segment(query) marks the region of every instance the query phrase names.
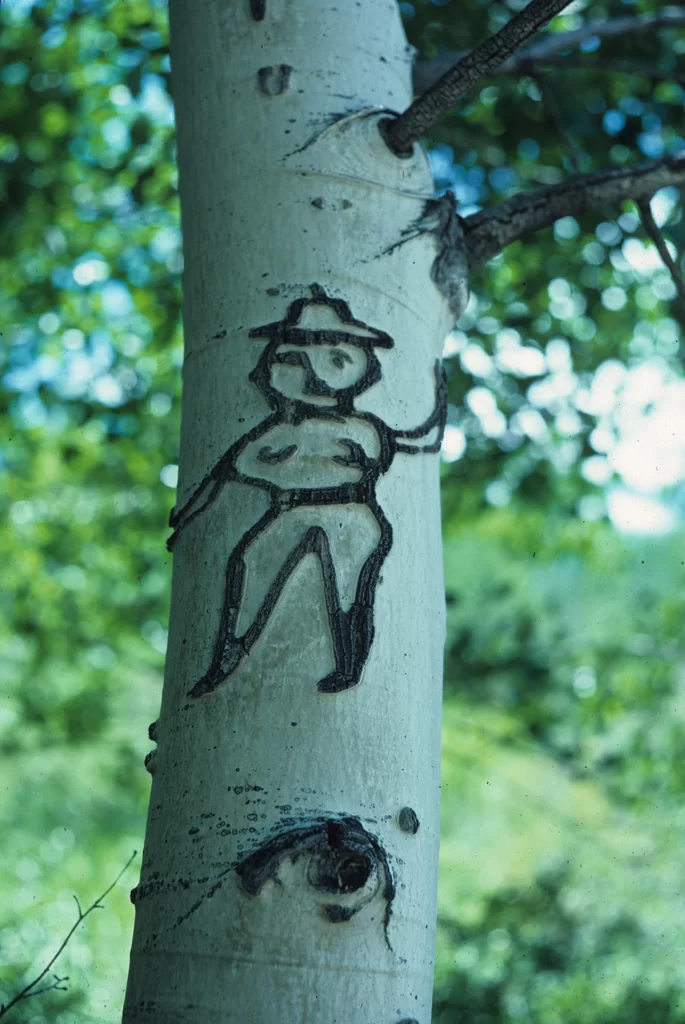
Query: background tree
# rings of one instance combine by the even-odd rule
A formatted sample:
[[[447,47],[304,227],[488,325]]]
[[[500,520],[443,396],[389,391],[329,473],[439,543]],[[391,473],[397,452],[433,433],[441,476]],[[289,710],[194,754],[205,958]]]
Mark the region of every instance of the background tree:
[[[679,436],[680,332],[674,286],[629,204],[558,224],[514,245],[471,280],[475,297],[448,345],[451,407],[443,485],[450,626],[447,697],[438,1015],[486,1021],[683,1020],[679,939],[680,805],[682,558],[677,533],[656,543],[618,538],[603,519],[607,501],[617,520],[637,500],[643,513],[669,514],[633,485],[672,484],[666,508],[678,512],[680,480],[676,448],[654,455],[652,477],[634,453],[666,417]],[[4,863],[3,988],[34,962],[73,913],[71,892],[89,884],[93,897],[126,860],[142,829],[146,778],[139,765],[150,743],[129,725],[156,715],[169,564],[159,542],[172,496],[157,481],[173,483],[178,337],[178,248],[170,110],[165,87],[165,10],[143,2],[107,7],[3,4],[2,140],[5,385],[5,611],[2,660],[8,696],[2,743],[10,781],[1,798],[17,857]],[[585,36],[585,49],[562,55],[550,82],[585,171],[679,149],[681,28],[662,24],[650,31]],[[554,184],[572,170],[559,129],[532,76],[494,78],[433,134],[432,164],[439,187],[453,187],[467,216],[470,203],[486,206],[524,183]],[[118,917],[96,918],[65,971],[84,985],[26,1010],[26,1019],[117,1019],[127,955],[130,907],[121,900]],[[512,15],[504,5],[462,7],[404,4],[405,27],[424,57],[468,49]],[[576,32],[594,17],[648,17],[656,7],[615,5],[570,13],[558,25]],[[652,207],[680,252],[682,221],[676,192],[664,192]]]

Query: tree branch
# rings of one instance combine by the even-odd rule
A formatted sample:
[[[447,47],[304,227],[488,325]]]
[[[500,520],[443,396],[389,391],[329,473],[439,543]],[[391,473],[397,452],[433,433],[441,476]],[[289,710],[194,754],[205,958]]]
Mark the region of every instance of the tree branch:
[[[384,122],[384,137],[390,148],[400,156],[410,151],[413,143],[450,109],[474,84],[500,66],[534,34],[569,4],[570,0],[531,0],[525,8],[513,16],[501,30],[481,43],[446,73],[433,87],[412,103],[408,109],[396,119]]]
[[[59,947],[46,966],[35,978],[11,999],[9,1003],[0,1005],[0,1018],[5,1017],[12,1007],[21,1001],[46,992],[55,990],[62,991],[66,990],[61,984],[69,978],[55,976],[55,981],[39,989],[35,987],[43,980],[66,947],[75,932],[80,925],[94,909],[102,909],[102,901],[111,892],[137,855],[135,850],[115,879],[108,887],[83,913],[78,900],[75,896],[79,915]]]
[[[646,232],[655,246],[663,263],[669,271],[681,299],[685,299],[685,282],[677,264],[671,255],[664,238],[652,214],[649,199],[645,198],[637,201],[642,222]]]
[[[521,193],[461,220],[467,248],[469,268],[473,271],[522,236],[548,226],[561,217],[575,216],[629,199],[638,201],[649,198],[659,189],[670,186],[682,188],[685,184],[685,152],[629,167],[606,170],[573,177],[562,183],[529,193]]]
[[[488,72],[489,75],[517,75],[528,73],[534,64],[562,64],[559,55],[578,46],[590,37],[608,38],[633,33],[657,30],[664,27],[685,27],[685,9],[675,7],[669,7],[654,15],[629,16],[601,21],[593,19],[580,28],[569,32],[549,33],[534,43],[515,53],[497,67]],[[419,96],[431,89],[447,71],[467,56],[468,51],[458,52],[451,51],[429,60],[419,61],[413,68],[414,92]],[[659,77],[667,77],[669,72],[661,71]]]

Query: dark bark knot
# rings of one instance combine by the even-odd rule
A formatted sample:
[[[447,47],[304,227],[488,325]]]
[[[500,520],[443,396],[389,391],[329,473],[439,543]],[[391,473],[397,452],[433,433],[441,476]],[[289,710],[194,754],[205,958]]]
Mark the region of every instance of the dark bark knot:
[[[259,69],[257,74],[259,91],[264,95],[273,96],[282,94],[288,89],[293,69],[290,65],[284,64],[268,66]]]
[[[420,823],[417,814],[411,807],[403,807],[398,814],[398,823],[400,828],[403,832],[414,835],[419,831]]]
[[[380,894],[385,901],[384,928],[388,944],[387,930],[396,889],[386,854],[377,838],[370,834],[355,817],[321,818],[302,822],[278,831],[236,866],[243,890],[253,896],[258,896],[268,881],[277,880],[286,885],[283,868],[286,863],[303,866],[297,881],[314,894],[321,914],[331,923],[345,923]]]
[[[145,756],[144,763],[146,769],[150,774],[154,774],[155,764],[156,750],[152,750]],[[158,742],[158,735],[157,731],[158,727],[158,720],[149,725],[148,730],[148,736],[150,740],[156,743]]]

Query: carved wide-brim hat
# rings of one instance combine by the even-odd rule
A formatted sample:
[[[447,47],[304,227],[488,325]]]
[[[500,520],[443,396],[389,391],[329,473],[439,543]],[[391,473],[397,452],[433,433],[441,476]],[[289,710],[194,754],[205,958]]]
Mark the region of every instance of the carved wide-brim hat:
[[[313,297],[295,300],[289,307],[286,317],[282,320],[251,329],[248,334],[252,338],[266,338],[282,343],[298,345],[323,345],[355,344],[365,347],[393,348],[393,340],[387,333],[371,327],[352,317],[348,304],[344,300],[331,298],[318,286],[312,286]]]

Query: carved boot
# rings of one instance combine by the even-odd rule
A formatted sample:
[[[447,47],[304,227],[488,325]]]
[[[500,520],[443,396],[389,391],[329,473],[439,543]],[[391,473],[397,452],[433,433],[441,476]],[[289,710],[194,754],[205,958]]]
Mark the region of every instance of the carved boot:
[[[214,690],[222,683],[235,671],[247,652],[240,641],[228,639],[224,645],[219,660],[214,659],[210,668],[201,678],[189,692],[189,695],[195,698],[199,697]]]
[[[333,629],[333,638],[336,666],[334,671],[318,682],[318,691],[330,693],[339,692],[358,685],[363,667],[367,659],[373,635],[372,608],[355,603],[347,613],[341,610],[336,613]]]

